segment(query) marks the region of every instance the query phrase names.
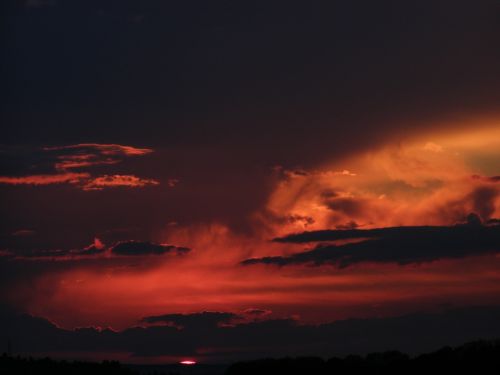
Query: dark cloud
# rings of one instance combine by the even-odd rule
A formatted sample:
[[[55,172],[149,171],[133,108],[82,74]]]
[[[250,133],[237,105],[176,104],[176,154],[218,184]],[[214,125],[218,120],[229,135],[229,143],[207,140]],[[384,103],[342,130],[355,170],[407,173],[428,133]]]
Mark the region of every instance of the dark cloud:
[[[10,251],[4,254],[4,258],[17,261],[30,260],[51,260],[49,259],[60,260],[64,259],[71,260],[76,260],[90,256],[99,255],[105,252],[105,248],[99,248],[92,244],[83,249],[72,249],[68,250],[62,249],[35,250],[25,251]]]
[[[146,241],[138,241],[132,240],[119,242],[108,248],[97,238],[94,243],[82,249],[57,249],[41,250],[19,251],[11,251],[5,254],[4,257],[16,260],[44,259],[46,260],[52,258],[56,259],[60,258],[64,258],[68,260],[75,260],[82,259],[86,257],[102,255],[107,252],[116,256],[138,256],[161,255],[170,253],[183,254],[188,252],[192,249],[171,245],[166,245],[153,243]]]
[[[466,199],[471,201],[473,206],[473,210],[478,213],[481,218],[485,220],[489,219],[495,211],[495,206],[496,198],[500,195],[500,191],[495,187],[488,187],[486,186],[477,188],[472,192],[470,194]]]
[[[115,245],[111,248],[111,252],[116,255],[136,256],[147,255],[160,255],[168,253],[173,253],[182,254],[190,251],[190,249],[185,247],[180,247],[172,245],[167,245],[157,244],[149,242],[143,241],[124,241],[126,242],[121,242]]]
[[[0,310],[0,342],[10,341],[15,353],[29,353],[33,355],[46,353],[111,352],[130,353],[134,356],[189,356],[207,361],[221,361],[268,356],[305,355],[325,356],[355,354],[398,349],[412,354],[436,349],[445,345],[455,345],[475,339],[491,339],[500,336],[500,308],[496,306],[453,309],[438,313],[418,313],[397,317],[365,319],[352,319],[317,325],[304,325],[289,319],[270,320],[221,326],[214,323],[223,317],[231,317],[232,313],[218,313],[207,320],[207,314],[169,314],[172,320],[189,319],[187,323],[196,329],[180,329],[166,325],[130,328],[118,332],[107,329],[83,328],[72,330],[61,329],[47,320],[17,313],[7,308]]]
[[[363,201],[358,199],[352,198],[337,197],[329,200],[325,202],[326,206],[331,210],[340,212],[348,216],[355,217],[360,215],[364,213],[366,209],[366,203]]]
[[[217,326],[222,323],[228,323],[234,319],[239,318],[238,314],[223,312],[216,312],[204,311],[204,312],[188,314],[168,314],[156,316],[151,316],[143,318],[141,321],[145,323],[166,323],[180,328],[195,329],[201,325],[204,328],[211,326]]]
[[[468,224],[464,224],[448,227],[425,226],[419,227],[395,227],[371,229],[328,230],[300,233],[277,239],[274,241],[298,243],[334,241],[344,239],[367,239],[360,242],[350,243],[341,245],[329,244],[319,244],[312,250],[288,256],[279,256],[248,259],[241,263],[245,265],[260,264],[269,264],[284,265],[309,263],[314,265],[331,264],[341,267],[345,267],[362,262],[374,262],[406,264],[427,262],[445,258],[460,258],[476,255],[492,254],[500,252],[500,226],[483,226],[476,215],[470,215]]]
[[[355,229],[359,227],[359,225],[357,222],[353,221],[350,221],[344,224],[338,225],[337,224],[336,229],[341,230],[346,230]]]
[[[475,179],[482,180],[488,182],[495,183],[500,182],[500,176],[488,176],[476,175],[472,175],[472,178]]]
[[[272,313],[272,311],[268,310],[252,308],[244,310],[244,314],[248,314],[247,315],[259,317],[268,315]]]
[[[305,228],[309,225],[314,224],[315,221],[313,217],[307,216],[295,214],[296,215],[289,215],[285,217],[285,220],[290,223],[301,223]]]
[[[99,238],[95,238],[93,243],[90,245],[86,247],[81,251],[78,253],[81,255],[96,255],[104,253],[106,251],[106,247]]]

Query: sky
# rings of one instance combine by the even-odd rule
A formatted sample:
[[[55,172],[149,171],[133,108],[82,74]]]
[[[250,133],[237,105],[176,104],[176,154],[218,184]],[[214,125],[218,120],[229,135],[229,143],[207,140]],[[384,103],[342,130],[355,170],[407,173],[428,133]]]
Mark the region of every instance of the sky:
[[[500,3],[496,1],[395,1],[265,2],[124,0],[118,1],[9,0],[2,2],[0,188],[0,351],[65,358],[112,359],[134,363],[161,363],[188,360],[210,363],[279,355],[339,355],[393,349],[416,353],[475,339],[500,337],[500,48]]]

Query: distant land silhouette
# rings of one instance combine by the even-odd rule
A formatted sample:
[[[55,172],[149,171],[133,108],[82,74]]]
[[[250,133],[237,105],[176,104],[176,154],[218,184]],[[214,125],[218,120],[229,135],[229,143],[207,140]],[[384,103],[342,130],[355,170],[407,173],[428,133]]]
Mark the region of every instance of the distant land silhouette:
[[[454,348],[444,347],[436,351],[411,357],[407,354],[397,351],[391,351],[370,353],[365,356],[351,355],[342,358],[338,357],[333,357],[327,360],[319,357],[289,357],[276,359],[270,358],[256,360],[237,362],[229,366],[219,365],[205,365],[183,366],[178,364],[170,365],[125,365],[115,361],[92,362],[74,361],[60,361],[47,358],[40,359],[16,357],[4,353],[0,358],[0,373],[12,375],[39,374],[62,375],[82,375],[86,374],[99,375],[138,375],[142,374],[157,375],[191,374],[202,375],[217,375],[304,374],[312,375],[355,374],[361,373],[372,374],[421,374],[425,371],[437,371],[441,373],[481,373],[496,374],[500,373],[500,339],[474,341]]]
[[[128,353],[129,358],[167,356],[172,358],[193,357],[201,363],[226,363],[268,357],[279,358],[289,356],[313,356],[328,358],[335,355],[341,357],[352,354],[362,355],[390,350],[399,350],[413,356],[432,351],[444,346],[456,346],[476,340],[495,340],[500,338],[500,306],[478,306],[474,307],[452,308],[436,312],[420,313],[391,317],[341,320],[317,325],[301,323],[291,319],[274,319],[224,326],[219,325],[220,319],[228,317],[227,313],[220,313],[158,316],[144,318],[153,321],[161,319],[173,319],[185,328],[179,329],[165,325],[154,325],[143,327],[130,327],[122,331],[91,328],[64,329],[45,319],[0,308],[0,352],[7,351],[17,355],[41,357],[47,355],[64,358],[80,358],[73,353],[100,353],[100,357],[112,360],[125,359],[114,357],[114,353]],[[211,354],[201,354],[203,348],[212,348]]]

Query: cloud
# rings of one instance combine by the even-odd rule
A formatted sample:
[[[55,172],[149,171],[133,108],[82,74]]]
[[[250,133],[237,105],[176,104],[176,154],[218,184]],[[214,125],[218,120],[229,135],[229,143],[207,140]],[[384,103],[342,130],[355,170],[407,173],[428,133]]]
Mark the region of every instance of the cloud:
[[[366,203],[362,199],[358,199],[346,197],[335,197],[326,202],[325,201],[326,206],[333,211],[341,213],[349,217],[357,217],[361,216],[364,212],[366,208]]]
[[[0,184],[19,185],[46,185],[66,183],[73,184],[80,184],[82,180],[88,179],[91,175],[87,173],[60,173],[62,174],[42,175],[34,175],[22,176],[16,177],[0,176]]]
[[[81,188],[86,191],[95,190],[101,190],[105,188],[114,187],[141,187],[159,185],[159,181],[152,179],[144,179],[131,175],[105,175],[88,180]]]
[[[230,312],[183,314],[167,314],[167,318],[191,328],[180,329],[166,325],[155,325],[144,327],[134,327],[118,331],[88,327],[71,330],[62,329],[47,320],[16,312],[4,307],[0,308],[0,342],[10,341],[16,353],[36,355],[50,352],[54,355],[68,353],[77,356],[78,352],[95,353],[109,353],[110,359],[122,353],[129,353],[126,358],[161,356],[181,357],[188,356],[206,361],[221,361],[268,356],[312,355],[319,356],[341,356],[349,354],[365,354],[369,352],[396,349],[414,354],[436,349],[445,345],[455,345],[480,338],[493,339],[500,336],[500,308],[496,306],[485,306],[453,309],[431,313],[416,313],[397,317],[343,320],[317,325],[302,324],[292,319],[277,319],[248,322],[232,325],[221,325],[216,323],[235,314]]]
[[[142,155],[153,152],[153,149],[143,148],[138,148],[130,146],[115,144],[84,143],[79,144],[69,145],[64,146],[44,147],[43,149],[47,151],[61,151],[70,150],[97,151],[104,155]]]
[[[115,144],[98,144],[91,143],[87,144],[80,144],[64,146],[50,147],[44,147],[43,150],[56,158],[55,168],[58,170],[63,170],[87,167],[98,165],[114,164],[118,163],[127,157],[140,156],[146,155],[153,152],[153,149],[135,147]]]
[[[85,191],[98,190],[117,187],[130,187],[139,188],[158,185],[159,181],[153,179],[143,178],[128,174],[107,174],[94,176],[91,172],[84,171],[98,166],[115,165],[130,157],[143,156],[153,152],[152,149],[113,144],[105,144],[88,143],[65,146],[45,147],[34,152],[6,153],[11,159],[7,161],[9,166],[19,169],[11,171],[11,175],[0,176],[0,184],[17,185],[38,185],[69,184]],[[45,172],[35,174],[34,171]],[[169,186],[173,183],[169,182]]]
[[[111,248],[111,253],[117,255],[133,256],[150,255],[160,255],[168,253],[174,253],[181,254],[186,253],[190,251],[190,249],[185,247],[180,247],[172,245],[155,244],[150,242],[136,241],[127,241],[123,242],[120,242]]]
[[[11,235],[15,237],[25,237],[32,236],[36,234],[36,231],[35,231],[31,229],[21,229],[14,231]]]
[[[466,200],[471,202],[473,210],[478,213],[481,218],[489,219],[495,213],[496,209],[496,203],[497,199],[500,195],[500,191],[498,187],[494,186],[484,186],[474,189],[466,198]]]
[[[99,239],[95,238],[93,243],[82,249],[72,249],[66,250],[62,249],[40,250],[34,250],[20,254],[10,251],[4,254],[4,257],[17,260],[76,260],[104,256],[108,258],[111,256],[138,256],[161,255],[171,253],[184,254],[192,250],[188,248],[170,245],[157,244],[145,241],[136,241],[132,240],[119,242],[107,248],[103,242]]]
[[[192,329],[200,326],[204,327],[211,326],[217,326],[223,323],[228,323],[234,319],[239,318],[238,314],[225,312],[218,312],[204,311],[199,313],[183,314],[170,314],[155,316],[149,316],[142,319],[141,322],[152,324],[157,323],[163,323],[181,328],[181,329],[185,328]]]
[[[173,178],[169,178],[171,179],[168,179],[167,183],[168,187],[172,188],[174,187],[180,182],[179,179]]]
[[[252,317],[258,318],[267,316],[273,313],[272,312],[271,310],[267,310],[254,308],[250,308],[243,311],[244,314],[249,316]]]
[[[471,176],[473,177],[471,178],[481,180],[483,181],[492,183],[496,183],[500,182],[500,176],[484,176],[476,174],[475,174]]]
[[[424,150],[426,150],[434,152],[443,152],[443,147],[435,143],[431,142],[427,142],[424,147]]]
[[[143,323],[153,324],[162,323],[170,326],[174,326],[180,329],[194,329],[210,327],[235,325],[268,318],[272,311],[263,309],[249,308],[237,313],[229,312],[206,311],[194,313],[182,314],[169,314],[145,317],[140,321]]]
[[[36,175],[16,177],[0,177],[0,183],[12,185],[48,185],[65,183],[77,186],[81,189],[85,191],[102,190],[106,188],[121,187],[127,187],[136,188],[159,185],[159,180],[140,178],[133,175],[104,175],[96,177],[91,177],[90,173],[60,173],[62,174],[44,175]]]
[[[260,215],[263,223],[276,236],[303,230],[315,230],[350,227],[354,224],[358,227],[370,228],[409,225],[451,225],[461,220],[470,212],[476,212],[484,222],[500,215],[500,188],[498,176],[479,175],[478,171],[496,172],[498,168],[498,131],[492,128],[480,131],[471,131],[458,134],[436,136],[436,143],[417,140],[382,146],[372,151],[333,161],[309,170],[274,168],[276,183]],[[290,218],[307,218],[307,220],[290,220]]]
[[[105,252],[106,247],[105,245],[98,237],[94,238],[94,242],[90,245],[84,248],[80,253],[80,255],[90,255],[101,254]]]
[[[14,251],[11,251],[5,254],[4,257],[13,260],[21,261],[50,260],[55,260],[59,261],[68,260],[76,260],[103,255],[107,249],[98,245],[94,241],[94,243],[82,249],[59,249],[37,250],[32,250],[28,252],[19,253]]]
[[[290,235],[274,241],[294,243],[335,241],[349,239],[364,239],[359,242],[340,244],[319,244],[312,250],[298,253],[288,256],[278,256],[248,259],[242,262],[243,265],[262,264],[273,264],[282,266],[294,264],[311,264],[316,265],[331,264],[341,268],[364,262],[408,264],[427,262],[445,258],[463,258],[468,256],[500,253],[500,226],[484,226],[480,224],[480,219],[475,215],[469,215],[469,224],[464,224],[448,227],[425,226],[419,227],[394,227],[373,229],[327,230]]]

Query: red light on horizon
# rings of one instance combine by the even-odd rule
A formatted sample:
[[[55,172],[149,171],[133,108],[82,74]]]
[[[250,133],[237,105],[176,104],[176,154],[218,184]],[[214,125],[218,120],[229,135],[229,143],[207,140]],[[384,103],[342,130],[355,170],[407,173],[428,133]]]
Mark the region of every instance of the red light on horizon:
[[[185,365],[194,365],[198,362],[191,360],[183,360],[185,361],[181,361],[180,364]]]

